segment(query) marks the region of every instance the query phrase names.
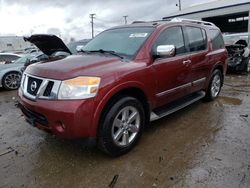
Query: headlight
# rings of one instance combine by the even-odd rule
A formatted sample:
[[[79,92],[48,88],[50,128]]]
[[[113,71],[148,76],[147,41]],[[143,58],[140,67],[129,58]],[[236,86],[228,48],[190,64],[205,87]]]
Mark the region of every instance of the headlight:
[[[98,91],[100,82],[101,79],[97,77],[88,77],[80,76],[82,77],[78,77],[71,79],[63,81],[62,82],[59,91],[58,95],[58,99],[85,99],[95,97]]]

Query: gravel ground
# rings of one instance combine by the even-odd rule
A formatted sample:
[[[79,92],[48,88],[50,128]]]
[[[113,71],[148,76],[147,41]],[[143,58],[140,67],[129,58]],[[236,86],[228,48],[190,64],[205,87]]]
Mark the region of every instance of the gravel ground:
[[[250,76],[243,76],[231,75],[226,77],[226,81],[219,98],[213,102],[205,103],[201,101],[158,121],[151,123],[150,127],[146,129],[140,142],[131,152],[118,158],[111,158],[96,149],[94,140],[71,141],[60,139],[32,127],[26,123],[19,109],[15,108],[16,91],[8,91],[0,90],[0,187],[110,187],[126,187],[130,188],[137,187],[187,187],[198,188],[207,187],[246,188],[250,186]]]

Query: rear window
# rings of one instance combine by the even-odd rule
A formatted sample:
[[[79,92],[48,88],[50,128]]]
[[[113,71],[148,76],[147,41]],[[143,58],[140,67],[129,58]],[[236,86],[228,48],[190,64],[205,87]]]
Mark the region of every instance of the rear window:
[[[197,51],[205,50],[207,46],[207,40],[205,30],[201,29],[202,28],[192,27],[188,26],[187,28],[186,26],[186,34],[188,38],[189,43],[188,44],[188,45],[190,52]]]
[[[220,49],[224,47],[224,41],[222,35],[220,31],[216,29],[210,29],[208,34],[211,40],[213,49],[214,50]]]

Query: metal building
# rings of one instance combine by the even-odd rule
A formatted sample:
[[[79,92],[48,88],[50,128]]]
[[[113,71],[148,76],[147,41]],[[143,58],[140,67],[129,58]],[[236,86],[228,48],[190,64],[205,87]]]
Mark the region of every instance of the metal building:
[[[171,14],[163,18],[166,19],[176,17],[180,17],[200,20],[212,22],[220,28],[222,32],[250,32],[250,0],[218,0],[212,2],[198,5],[187,8],[177,12]]]
[[[25,48],[29,48],[32,47],[32,44],[28,42],[25,42],[23,39],[23,37],[17,36],[0,36],[0,52],[20,52],[24,50]]]

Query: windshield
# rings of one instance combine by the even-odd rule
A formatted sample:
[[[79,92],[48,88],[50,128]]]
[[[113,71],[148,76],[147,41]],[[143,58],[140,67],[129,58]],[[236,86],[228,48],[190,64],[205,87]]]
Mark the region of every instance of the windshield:
[[[83,48],[90,40],[87,40],[83,41],[78,41],[69,43],[67,46],[72,53],[75,54]]]
[[[226,45],[230,45],[234,44],[239,40],[244,40],[248,43],[246,44],[249,44],[249,39],[248,35],[224,35],[223,37]]]
[[[24,64],[25,63],[34,57],[35,57],[35,55],[29,54],[27,55],[26,55],[22,57],[21,57],[14,61],[14,63],[23,63]]]
[[[84,51],[97,51],[101,49],[105,51],[113,51],[118,54],[132,58],[138,51],[142,45],[153,31],[154,28],[150,27],[136,27],[134,28],[122,28],[109,30],[105,31],[98,35],[85,46],[83,48]]]

